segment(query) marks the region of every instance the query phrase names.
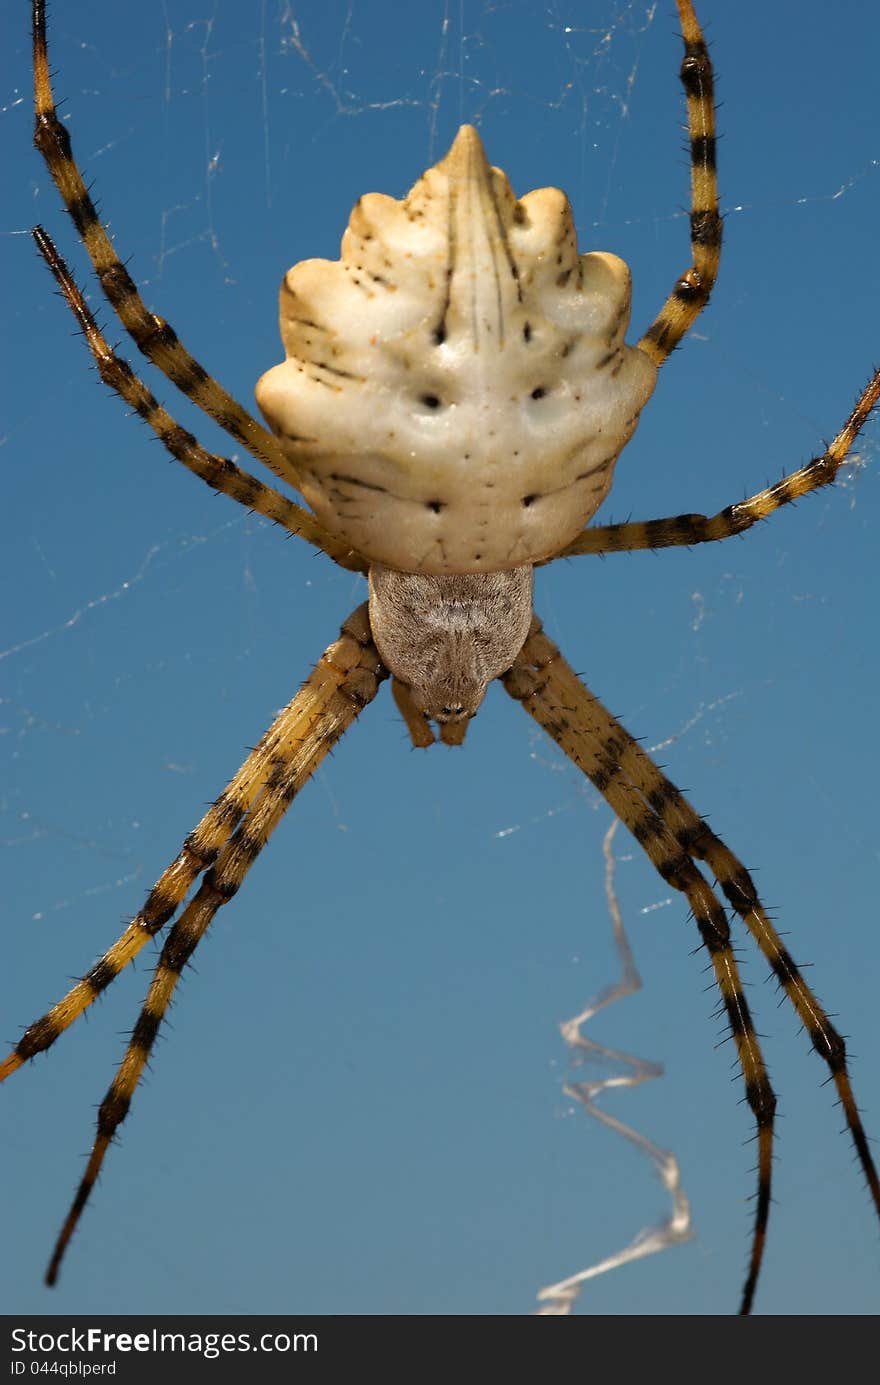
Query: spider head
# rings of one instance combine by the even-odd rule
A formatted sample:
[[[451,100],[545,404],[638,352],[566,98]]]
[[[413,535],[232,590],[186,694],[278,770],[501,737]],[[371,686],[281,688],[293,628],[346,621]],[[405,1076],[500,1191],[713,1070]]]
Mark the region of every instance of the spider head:
[[[469,720],[476,714],[490,681],[511,667],[527,636],[532,614],[532,568],[527,566],[490,574],[455,574],[440,576],[399,572],[374,564],[369,571],[369,613],[373,638],[383,662],[406,691],[404,711],[412,734],[415,720],[437,723],[445,744],[461,744]],[[414,743],[427,746],[433,738],[429,729],[417,728]]]

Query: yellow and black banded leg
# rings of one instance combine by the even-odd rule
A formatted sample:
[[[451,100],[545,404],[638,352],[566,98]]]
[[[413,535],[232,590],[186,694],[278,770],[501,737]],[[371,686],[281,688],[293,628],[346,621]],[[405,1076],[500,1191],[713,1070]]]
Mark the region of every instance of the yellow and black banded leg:
[[[637,345],[660,367],[689,330],[707,303],[717,276],[721,252],[722,222],[718,207],[713,71],[707,48],[691,0],[677,0],[685,53],[680,73],[687,100],[691,177],[690,237],[693,263],[678,280],[660,312]]]
[[[782,478],[774,485],[709,517],[701,514],[687,514],[655,520],[594,527],[585,530],[557,556],[563,557],[679,546],[689,546],[723,539],[743,532],[791,502],[834,482],[854,443],[880,399],[880,372],[879,368],[869,380],[844,425],[825,451],[798,470]]]
[[[525,645],[509,673],[501,677],[507,692],[521,704],[593,783],[640,844],[664,880],[685,895],[710,958],[743,1075],[746,1098],[756,1122],[758,1151],[755,1219],[747,1274],[739,1312],[750,1313],[763,1256],[771,1196],[773,1131],[776,1102],[735,961],[727,915],[713,888],[698,870],[686,835],[678,836],[621,763],[619,745],[622,729],[585,687],[535,620]]]
[[[48,61],[45,0],[33,0],[32,16],[35,114],[35,144],[44,160],[90,258],[106,298],[142,353],[166,375],[181,391],[248,450],[288,483],[297,486],[296,474],[272,435],[193,358],[167,322],[147,309],[134,282],[116,252],[94,206],[73,155],[68,130],[57,118]]]
[[[79,324],[103,382],[123,398],[153,431],[171,455],[211,487],[311,543],[340,565],[351,570],[366,571],[366,562],[346,544],[340,542],[308,512],[228,459],[206,451],[192,434],[179,425],[163,407],[126,361],[116,355],[101,332],[65,262],[43,227],[38,226],[32,231],[38,249],[53,275],[71,311]]]
[[[61,1261],[94,1185],[115,1132],[125,1116],[182,971],[218,910],[235,896],[245,876],[293,800],[324,758],[375,695],[386,673],[371,638],[366,604],[362,605],[343,624],[339,639],[327,649],[313,672],[289,706],[290,722],[283,734],[270,729],[271,745],[264,747],[264,764],[270,771],[247,811],[242,814],[234,798],[231,802],[226,837],[219,851],[205,852],[202,864],[213,858],[200,887],[170,931],[156,965],[149,991],[125,1054],[99,1110],[96,1135],[89,1161],[54,1249],[46,1276],[49,1285],[56,1283]]]
[[[629,733],[599,703],[595,702],[597,732],[618,772],[637,789],[650,809],[659,816],[685,852],[708,865],[728,902],[744,922],[808,1034],[815,1050],[827,1065],[839,1099],[860,1166],[880,1218],[880,1180],[854,1096],[847,1066],[845,1042],[829,1019],[768,916],[746,867],[714,832]]]
[[[46,1050],[94,1001],[174,915],[196,879],[215,865],[221,849],[225,847],[236,828],[264,792],[278,765],[288,763],[293,755],[313,755],[309,775],[326,752],[321,739],[339,712],[339,687],[352,679],[356,688],[363,680],[359,668],[364,661],[378,679],[385,676],[371,643],[364,605],[345,624],[339,641],[330,647],[298,693],[280,713],[233,778],[186,839],[180,853],[151,889],[144,905],[119,938],[62,999],[28,1029],[0,1067],[0,1082],[37,1054]]]

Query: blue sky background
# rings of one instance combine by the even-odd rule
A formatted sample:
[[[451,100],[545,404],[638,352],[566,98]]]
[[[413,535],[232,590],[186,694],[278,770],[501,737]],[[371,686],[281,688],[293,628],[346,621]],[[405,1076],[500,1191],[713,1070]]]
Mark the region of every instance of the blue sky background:
[[[0,1288],[5,1312],[530,1313],[537,1289],[615,1251],[665,1209],[648,1165],[564,1098],[565,1055],[557,1025],[616,974],[602,885],[607,807],[500,689],[491,691],[462,751],[411,752],[387,689],[307,790],[202,948],[54,1293],[40,1279],[92,1134],[94,1115],[148,983],[145,963],[2,1094],[4,1204]],[[615,249],[633,265],[635,338],[688,261],[679,43],[671,3],[240,3],[179,0],[125,7],[97,1],[53,8],[52,55],[78,155],[147,300],[230,390],[249,402],[256,377],[279,358],[275,292],[287,265],[313,255],[335,256],[351,203],[368,189],[401,195],[468,119],[519,192],[554,183],[571,195],[584,248]],[[25,232],[41,219],[88,283],[85,261],[31,144],[28,19],[22,4],[4,7],[2,284],[8,355],[3,371],[2,898],[1,1034],[11,1042],[117,934],[185,835],[363,595],[361,584],[190,479],[100,386]],[[539,574],[536,601],[549,630],[598,694],[649,745],[747,864],[856,1053],[856,1090],[880,1136],[876,801],[878,439],[875,422],[862,443],[863,469],[743,539],[696,551],[583,560]],[[839,427],[878,353],[876,58],[880,15],[856,0],[824,6],[702,3],[720,77],[725,255],[716,297],[691,339],[667,366],[604,512],[616,518],[714,510],[802,463]],[[587,1285],[579,1313],[721,1313],[735,1309],[746,1254],[753,1148],[687,911],[620,833],[618,887],[646,990],[598,1019],[592,1036],[667,1064],[664,1080],[609,1100],[607,1108],[678,1154],[694,1209],[696,1240]],[[820,1066],[744,940],[741,950],[781,1107],[776,1196],[759,1312],[864,1314],[877,1308],[876,1227]],[[228,442],[158,379],[153,388],[216,451]]]

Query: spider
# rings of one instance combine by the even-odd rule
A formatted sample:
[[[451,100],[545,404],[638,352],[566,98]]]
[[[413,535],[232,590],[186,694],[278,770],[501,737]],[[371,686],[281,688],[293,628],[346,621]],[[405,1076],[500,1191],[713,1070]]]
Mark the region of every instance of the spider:
[[[340,262],[309,261],[290,272],[282,288],[281,317],[287,360],[262,376],[257,397],[271,430],[249,415],[188,353],[168,324],[148,311],[99,220],[56,114],[48,68],[44,0],[34,0],[35,139],[94,266],[105,295],[143,354],[254,456],[308,501],[308,511],[230,461],[206,452],[160,405],[104,338],[49,235],[36,227],[35,240],[81,328],[103,379],[148,423],[173,456],[206,482],[369,580],[369,602],[352,613],[307,680],[186,840],[122,935],[62,1000],[28,1028],[0,1069],[0,1080],[53,1043],[141,950],[170,924],[143,1010],[101,1109],[93,1152],[50,1261],[46,1280],[54,1283],[74,1229],[137,1086],[181,973],[218,909],[232,898],[291,801],[388,677],[414,747],[461,744],[489,682],[497,678],[604,796],[669,886],[685,896],[708,956],[735,1045],[756,1130],[758,1158],[755,1221],[740,1311],[750,1312],[762,1262],[770,1202],[775,1101],[731,946],[728,914],[741,918],[826,1064],[875,1205],[880,1212],[880,1185],[852,1092],[843,1043],[767,917],[747,870],[570,668],[531,612],[532,568],[560,557],[702,543],[741,533],[788,502],[833,481],[880,394],[878,371],[826,452],[775,485],[716,514],[586,527],[610,487],[614,464],[654,386],[656,373],[707,304],[721,260],[711,65],[692,3],[679,0],[691,155],[691,263],[635,348],[624,345],[629,309],[629,272],[613,255],[578,256],[568,201],[551,189],[516,200],[504,175],[490,167],[475,129],[464,126],[446,157],[401,202],[370,195],[355,206]]]

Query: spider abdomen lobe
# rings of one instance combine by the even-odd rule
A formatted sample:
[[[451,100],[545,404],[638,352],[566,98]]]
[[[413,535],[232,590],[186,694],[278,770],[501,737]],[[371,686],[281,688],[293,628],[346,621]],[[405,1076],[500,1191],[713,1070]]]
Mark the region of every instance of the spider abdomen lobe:
[[[290,461],[292,479],[322,523],[370,561],[402,571],[442,574],[507,570],[549,558],[580,532],[610,489],[615,459],[634,431],[657,371],[645,353],[624,343],[630,308],[630,271],[617,256],[597,252],[579,256],[570,203],[557,189],[540,189],[517,201],[505,175],[489,165],[476,130],[464,125],[445,159],[427,171],[403,201],[372,193],[358,201],[343,240],[340,261],[306,260],[289,271],[281,290],[281,329],[287,360],[264,374],[257,386],[257,400]]]

